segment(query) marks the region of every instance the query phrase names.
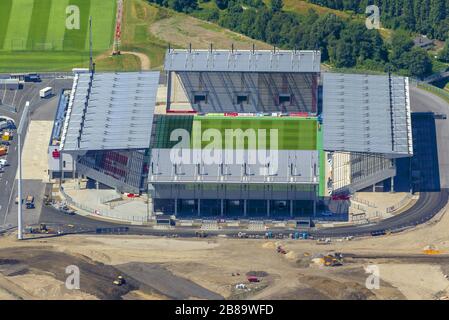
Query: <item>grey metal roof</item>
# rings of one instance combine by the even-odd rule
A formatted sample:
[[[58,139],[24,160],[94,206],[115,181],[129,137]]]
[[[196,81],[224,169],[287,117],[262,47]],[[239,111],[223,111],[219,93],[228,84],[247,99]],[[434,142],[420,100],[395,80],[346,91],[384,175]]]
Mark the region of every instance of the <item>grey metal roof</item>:
[[[247,163],[245,172],[245,164],[207,164],[201,162],[199,168],[197,163],[184,164],[186,163],[177,164],[173,163],[170,156],[171,149],[152,149],[149,177],[149,182],[156,183],[189,183],[198,182],[231,183],[286,183],[309,184],[319,184],[319,172],[318,151],[288,150],[278,150],[277,171],[271,163],[270,169],[256,161],[256,164],[250,164],[248,151],[239,151],[243,153],[244,163]],[[191,159],[194,159],[193,152]]]
[[[323,73],[323,106],[324,150],[336,151],[379,153],[394,157],[413,155],[411,127],[409,89],[408,78],[382,75],[367,75]]]
[[[248,72],[320,72],[321,55],[320,51],[290,51],[280,50],[275,52],[268,50],[258,50],[254,51],[248,50],[211,50],[193,50],[173,49],[167,50],[165,58],[165,71],[225,71]]]
[[[63,130],[62,149],[67,151],[90,150],[137,149],[149,148],[153,117],[159,78],[159,72],[135,72],[133,73],[96,73],[91,81],[91,74],[77,74],[75,78],[65,124]]]

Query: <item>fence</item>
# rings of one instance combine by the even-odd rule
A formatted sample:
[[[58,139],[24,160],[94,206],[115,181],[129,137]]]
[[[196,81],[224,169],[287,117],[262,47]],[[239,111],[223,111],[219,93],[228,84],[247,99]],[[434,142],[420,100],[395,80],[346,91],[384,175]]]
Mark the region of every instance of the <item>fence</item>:
[[[407,196],[399,202],[396,204],[392,206],[387,208],[386,211],[388,213],[394,212],[395,211],[403,207],[407,204],[409,203],[413,196],[411,194],[407,194]]]
[[[113,213],[107,210],[98,210],[77,202],[71,197],[65,193],[63,186],[60,190],[64,197],[67,204],[84,211],[89,213],[89,214],[112,219],[128,222],[132,222],[143,223],[148,222],[148,218],[140,216],[130,216]]]
[[[415,79],[410,79],[410,84],[411,84],[417,87],[430,92],[438,96],[444,100],[449,103],[449,92],[443,89],[441,89],[435,86],[419,81]]]
[[[372,208],[377,208],[377,206],[373,203],[366,200],[355,197],[352,197],[351,201],[357,202],[363,204]]]

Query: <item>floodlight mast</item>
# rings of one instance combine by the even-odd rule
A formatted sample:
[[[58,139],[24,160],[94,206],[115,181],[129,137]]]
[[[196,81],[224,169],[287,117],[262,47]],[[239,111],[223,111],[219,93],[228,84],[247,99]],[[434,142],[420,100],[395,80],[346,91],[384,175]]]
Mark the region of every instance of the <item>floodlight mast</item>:
[[[90,58],[89,69],[90,73],[92,73],[94,69],[93,68],[93,43],[92,26],[92,16],[90,16],[89,19],[89,40]]]
[[[24,110],[22,114],[17,132],[18,138],[18,219],[18,237],[17,235],[18,240],[22,240],[23,238],[22,212],[22,154],[22,136],[24,133],[24,128],[27,126],[28,118],[30,102],[28,100],[25,105]]]

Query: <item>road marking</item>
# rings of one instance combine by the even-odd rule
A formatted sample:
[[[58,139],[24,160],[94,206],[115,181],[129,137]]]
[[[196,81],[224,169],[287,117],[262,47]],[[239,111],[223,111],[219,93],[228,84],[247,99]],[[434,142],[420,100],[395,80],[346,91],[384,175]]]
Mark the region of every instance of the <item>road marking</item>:
[[[14,180],[10,195],[7,208],[6,213],[5,215],[3,224],[6,224],[6,220],[9,212],[10,203],[13,195],[15,183],[16,179],[14,177]]]

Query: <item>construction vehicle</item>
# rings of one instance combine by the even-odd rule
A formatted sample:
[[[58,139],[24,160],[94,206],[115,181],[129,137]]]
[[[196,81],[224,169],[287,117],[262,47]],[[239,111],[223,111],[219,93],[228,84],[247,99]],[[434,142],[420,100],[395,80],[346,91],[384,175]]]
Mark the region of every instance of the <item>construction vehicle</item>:
[[[287,254],[286,250],[281,246],[278,246],[277,248],[277,252],[283,254]]]
[[[3,156],[7,154],[8,152],[8,151],[7,147],[0,147],[0,156]]]
[[[248,276],[247,280],[249,281],[247,282],[254,283],[260,282],[260,281],[257,277],[253,276]]]
[[[47,234],[51,231],[47,228],[46,224],[41,223],[39,226],[40,227],[28,227],[27,230],[30,233],[43,233]]]
[[[124,276],[119,275],[113,282],[114,285],[121,286],[125,284],[126,282],[124,278],[122,277]]]
[[[324,265],[325,266],[332,267],[339,266],[343,265],[342,260],[343,262],[343,257],[341,253],[336,253],[332,254],[329,254],[323,257]]]
[[[321,245],[329,244],[331,243],[331,239],[329,238],[321,238],[317,240],[316,244]]]
[[[195,233],[196,237],[203,238],[207,237],[207,233],[203,231],[198,231],[196,232]]]
[[[2,140],[4,141],[8,141],[12,140],[12,133],[8,131],[5,131],[2,135]]]

